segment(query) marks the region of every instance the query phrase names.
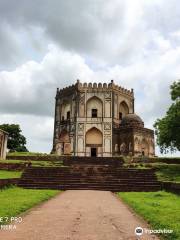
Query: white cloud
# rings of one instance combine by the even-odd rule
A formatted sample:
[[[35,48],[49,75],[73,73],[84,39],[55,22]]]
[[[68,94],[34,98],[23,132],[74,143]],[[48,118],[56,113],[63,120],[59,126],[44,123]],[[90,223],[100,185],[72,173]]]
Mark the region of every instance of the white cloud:
[[[84,59],[80,56],[66,51],[64,51],[52,45],[49,48],[49,52],[45,56],[41,62],[30,61],[20,66],[15,70],[11,72],[5,71],[0,72],[0,89],[4,89],[1,93],[0,112],[9,113],[24,113],[38,115],[46,115],[48,116],[53,114],[53,110],[52,105],[54,102],[55,93],[57,87],[63,87],[69,84],[74,82],[78,77],[83,78],[91,75],[91,71],[88,66],[84,63]]]
[[[4,123],[15,124],[19,124],[21,128],[22,132],[22,134],[26,137],[27,143],[27,147],[29,151],[38,152],[48,152],[48,153],[52,150],[53,132],[53,128],[54,124],[53,119],[52,117],[45,117],[20,114],[1,114],[0,123],[0,124]]]
[[[114,79],[116,83],[127,88],[135,88],[136,110],[145,121],[147,127],[151,127],[156,118],[164,115],[170,103],[169,88],[170,84],[180,76],[180,41],[179,27],[180,5],[177,0],[168,1],[156,0],[121,1],[117,0],[109,1],[96,0],[60,1],[45,0],[42,5],[40,0],[35,2],[23,0],[16,2],[8,0],[0,3],[0,39],[1,43],[0,52],[0,105],[1,122],[12,120],[21,122],[24,131],[28,136],[30,149],[35,149],[39,146],[40,151],[49,150],[52,143],[50,136],[52,132],[52,121],[54,113],[54,100],[56,89],[74,83],[77,78],[83,81],[92,82],[100,81],[105,82]],[[32,128],[32,133],[27,132]],[[39,4],[42,8],[36,8]],[[48,129],[48,135],[44,129]]]

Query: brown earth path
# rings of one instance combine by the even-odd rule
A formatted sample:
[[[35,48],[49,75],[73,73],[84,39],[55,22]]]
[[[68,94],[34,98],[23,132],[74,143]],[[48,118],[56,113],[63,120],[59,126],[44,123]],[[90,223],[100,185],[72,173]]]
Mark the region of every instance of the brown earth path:
[[[57,195],[56,197],[34,208],[23,217],[22,223],[18,224],[16,230],[7,231],[3,230],[0,231],[0,239],[5,240],[122,240],[145,239],[149,240],[154,239],[159,239],[150,235],[143,235],[143,237],[137,238],[134,233],[134,229],[138,226],[149,228],[143,220],[138,217],[120,200],[112,193],[107,191],[73,190],[69,190]]]

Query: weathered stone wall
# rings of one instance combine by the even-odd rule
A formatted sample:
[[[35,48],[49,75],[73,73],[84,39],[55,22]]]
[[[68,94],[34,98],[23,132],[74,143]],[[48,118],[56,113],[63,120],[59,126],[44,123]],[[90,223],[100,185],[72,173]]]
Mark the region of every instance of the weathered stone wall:
[[[180,158],[171,158],[155,157],[133,157],[133,163],[153,163],[158,162],[170,164],[180,164]]]
[[[144,155],[146,156],[153,157],[155,154],[154,134],[152,130],[146,129],[138,129],[134,131],[134,155],[136,156],[140,156],[144,151]]]
[[[8,134],[0,129],[0,159],[5,159],[6,157],[7,150],[7,146]]]
[[[0,189],[1,189],[8,186],[13,185],[17,185],[19,181],[19,179],[17,178],[13,178],[9,179],[0,179]]]
[[[169,192],[174,192],[172,193],[180,194],[180,183],[166,182],[161,182],[162,188],[163,189]]]
[[[26,165],[22,163],[1,163],[0,161],[0,169],[3,170],[12,170],[10,171],[22,170],[26,168]]]
[[[50,154],[48,155],[31,155],[27,156],[29,155],[21,156],[23,155],[15,156],[7,156],[7,159],[12,160],[24,160],[27,161],[25,160],[29,161],[27,160],[36,161],[58,161],[62,160],[62,156],[54,155],[50,155]],[[0,163],[2,164],[1,161]]]

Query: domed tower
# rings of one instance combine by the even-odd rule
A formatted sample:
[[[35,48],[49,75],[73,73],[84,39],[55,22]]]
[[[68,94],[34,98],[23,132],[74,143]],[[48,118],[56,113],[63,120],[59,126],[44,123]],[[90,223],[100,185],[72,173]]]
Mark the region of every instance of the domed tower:
[[[55,152],[59,155],[65,155],[103,157],[108,157],[121,154],[126,155],[141,155],[154,156],[154,136],[153,131],[145,128],[142,119],[134,113],[134,94],[133,89],[129,90],[115,84],[113,80],[108,83],[81,83],[78,79],[77,82],[71,86],[61,89],[57,89],[55,107],[54,131],[53,146],[52,152]]]
[[[140,117],[134,113],[130,114],[128,114],[122,118],[121,125],[121,126],[128,127],[137,127],[142,128],[144,127],[144,123]]]
[[[143,121],[137,114],[133,113],[129,113],[123,117],[120,123],[118,130],[116,130],[116,135],[118,131],[118,141],[119,149],[118,153],[122,155],[142,156],[153,156],[155,155],[154,144],[154,131],[143,127],[145,126]]]

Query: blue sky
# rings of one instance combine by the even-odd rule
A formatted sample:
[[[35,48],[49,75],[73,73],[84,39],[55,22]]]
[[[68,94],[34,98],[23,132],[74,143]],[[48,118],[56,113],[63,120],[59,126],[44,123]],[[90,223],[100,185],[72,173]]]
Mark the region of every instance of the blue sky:
[[[121,86],[129,89],[134,88],[136,101],[135,106],[136,112],[142,117],[146,126],[152,128],[154,121],[164,115],[171,102],[169,92],[169,87],[172,82],[180,78],[180,4],[178,0],[139,0],[135,1],[127,0],[114,0],[110,1],[96,0],[69,0],[65,1],[57,0],[31,1],[25,0],[13,1],[8,0],[0,2],[0,87],[1,91],[0,98],[0,123],[13,122],[20,123],[24,134],[27,138],[29,151],[50,152],[52,145],[54,105],[54,99],[56,88],[74,83],[77,78],[84,82],[108,82],[112,79]]]

